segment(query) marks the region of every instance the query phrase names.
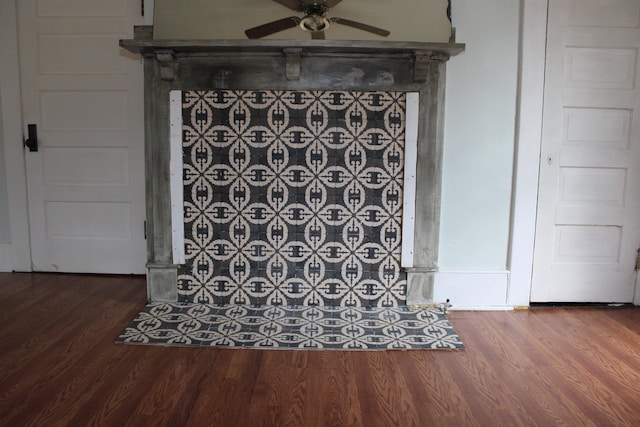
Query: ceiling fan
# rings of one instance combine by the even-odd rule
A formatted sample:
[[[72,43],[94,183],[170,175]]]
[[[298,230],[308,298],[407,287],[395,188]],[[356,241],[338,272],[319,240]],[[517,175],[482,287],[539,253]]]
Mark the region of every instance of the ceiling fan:
[[[302,30],[311,32],[312,39],[324,39],[324,30],[328,28],[332,23],[339,24],[358,29],[382,36],[387,36],[391,33],[386,30],[366,24],[351,20],[335,17],[327,18],[326,15],[327,10],[341,2],[341,0],[273,0],[293,10],[304,12],[304,17],[293,16],[274,21],[245,30],[245,33],[249,39],[258,39],[281,31],[299,26]]]

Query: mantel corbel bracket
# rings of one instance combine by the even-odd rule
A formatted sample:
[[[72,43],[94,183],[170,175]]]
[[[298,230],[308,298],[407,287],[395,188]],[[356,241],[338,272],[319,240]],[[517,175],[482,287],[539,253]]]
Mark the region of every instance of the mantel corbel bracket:
[[[439,53],[431,55],[430,59],[434,61],[444,62],[449,60],[450,58],[450,56],[446,54],[442,53]]]
[[[428,80],[429,69],[431,61],[443,62],[449,60],[450,56],[446,54],[441,53],[423,52],[414,52],[414,82],[419,83],[424,83]]]
[[[431,56],[430,52],[420,53],[416,52],[414,58],[414,63],[413,76],[414,82],[419,83],[423,83],[427,81],[430,59],[431,61]]]
[[[156,50],[155,52],[157,61],[159,65],[160,69],[160,76],[162,80],[169,81],[173,81],[176,76],[176,68],[175,55],[172,50]]]
[[[285,68],[285,72],[287,80],[292,81],[296,81],[300,80],[301,57],[302,53],[302,49],[298,48],[287,48],[283,50],[286,59]]]

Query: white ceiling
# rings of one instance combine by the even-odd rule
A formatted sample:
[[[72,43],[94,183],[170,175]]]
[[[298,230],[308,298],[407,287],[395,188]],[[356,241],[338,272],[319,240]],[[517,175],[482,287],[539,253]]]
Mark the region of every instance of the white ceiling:
[[[246,39],[243,30],[289,16],[302,16],[302,12],[296,12],[272,0],[155,0],[154,39]],[[335,24],[326,30],[325,35],[327,39],[345,40],[376,40],[438,42],[448,42],[450,34],[450,25],[446,15],[447,0],[344,0],[328,11],[327,16],[350,19],[386,29],[392,32],[389,37],[381,37],[366,32]],[[293,28],[267,37],[271,39],[310,39],[310,34],[297,28]]]

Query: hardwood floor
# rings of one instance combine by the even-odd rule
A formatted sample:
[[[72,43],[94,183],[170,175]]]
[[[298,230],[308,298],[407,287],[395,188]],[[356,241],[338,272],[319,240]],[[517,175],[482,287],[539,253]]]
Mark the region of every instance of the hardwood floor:
[[[453,312],[449,317],[465,343],[465,351],[404,351],[370,352],[201,349],[113,344],[114,339],[145,304],[145,278],[0,273],[0,426],[437,426],[578,426],[640,425],[640,307],[604,308],[542,309],[507,312]]]

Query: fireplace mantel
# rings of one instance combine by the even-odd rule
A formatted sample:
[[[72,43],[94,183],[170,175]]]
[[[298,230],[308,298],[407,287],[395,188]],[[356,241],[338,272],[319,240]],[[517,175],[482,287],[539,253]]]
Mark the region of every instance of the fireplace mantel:
[[[429,61],[444,61],[464,50],[464,44],[450,43],[399,42],[369,41],[301,40],[296,41],[284,40],[171,40],[133,39],[120,41],[120,46],[128,51],[148,57],[155,57],[161,65],[163,80],[173,80],[175,76],[175,67],[179,57],[191,57],[239,55],[243,58],[256,57],[280,57],[286,60],[286,76],[288,80],[300,80],[301,57],[345,58],[373,60],[403,59],[413,64],[413,79],[417,84],[426,82]]]
[[[382,41],[274,40],[158,40],[142,37],[119,42],[121,47],[143,57],[145,80],[145,146],[148,270],[147,281],[149,301],[177,301],[177,266],[174,262],[172,237],[170,163],[170,91],[175,90],[210,90],[221,89],[254,90],[345,90],[418,92],[419,98],[414,241],[412,267],[407,268],[407,305],[432,304],[434,275],[437,271],[440,218],[442,143],[446,60],[464,50],[464,44],[452,43],[388,42]]]
[[[456,55],[464,50],[465,44],[455,43],[401,42],[360,40],[356,41],[342,40],[175,40],[137,39],[120,40],[120,46],[134,53],[145,54],[153,53],[157,50],[172,50],[177,53],[186,54],[192,53],[221,52],[267,53],[280,52],[284,49],[293,48],[300,48],[310,53],[331,54],[405,54],[410,53],[425,54],[429,53],[450,56]]]

